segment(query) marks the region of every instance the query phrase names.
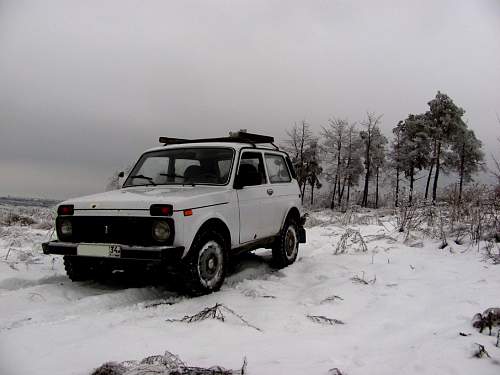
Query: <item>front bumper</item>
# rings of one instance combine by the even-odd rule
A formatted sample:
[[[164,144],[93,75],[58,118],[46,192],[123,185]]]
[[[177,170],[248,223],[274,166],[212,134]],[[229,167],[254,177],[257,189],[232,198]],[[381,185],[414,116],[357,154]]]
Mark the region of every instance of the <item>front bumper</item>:
[[[120,257],[98,257],[101,259],[106,259],[115,260],[117,259],[132,260],[169,261],[180,260],[184,252],[184,247],[164,246],[142,246],[122,245],[118,245],[121,250]],[[78,243],[63,242],[57,241],[51,241],[42,244],[42,247],[44,254],[50,254],[70,256],[77,256]]]

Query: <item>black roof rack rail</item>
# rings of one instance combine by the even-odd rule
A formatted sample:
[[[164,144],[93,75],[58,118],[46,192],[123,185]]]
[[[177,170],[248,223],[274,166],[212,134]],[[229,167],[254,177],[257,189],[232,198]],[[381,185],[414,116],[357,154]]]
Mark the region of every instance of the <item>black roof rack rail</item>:
[[[256,144],[265,143],[269,143],[277,149],[279,149],[274,143],[274,137],[257,134],[249,133],[241,131],[237,132],[231,132],[229,137],[224,137],[213,138],[193,139],[186,139],[166,137],[159,137],[159,142],[165,145],[170,145],[190,143],[218,142],[227,142],[246,143],[250,144],[254,147],[256,147]]]

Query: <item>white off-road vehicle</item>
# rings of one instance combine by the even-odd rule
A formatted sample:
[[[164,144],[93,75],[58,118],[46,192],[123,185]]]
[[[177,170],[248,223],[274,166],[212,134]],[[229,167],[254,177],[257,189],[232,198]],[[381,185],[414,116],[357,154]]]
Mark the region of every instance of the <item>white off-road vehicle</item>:
[[[273,138],[239,131],[229,137],[191,140],[161,137],[164,146],[148,150],[139,159],[125,179],[120,189],[66,201],[59,205],[56,221],[57,240],[42,244],[44,253],[63,255],[67,274],[74,281],[94,278],[107,272],[131,269],[156,270],[174,277],[190,294],[202,294],[218,290],[224,281],[229,256],[261,248],[271,248],[275,267],[284,267],[294,262],[297,256],[299,243],[305,243],[306,237],[303,226],[305,218],[301,211],[301,196],[295,173],[289,156],[273,144]]]

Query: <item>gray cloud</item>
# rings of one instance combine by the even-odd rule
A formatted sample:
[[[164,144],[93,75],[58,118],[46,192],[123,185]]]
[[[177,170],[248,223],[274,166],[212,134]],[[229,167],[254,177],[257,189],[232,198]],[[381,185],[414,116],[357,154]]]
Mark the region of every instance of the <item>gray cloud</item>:
[[[145,148],[156,146],[159,134],[186,137],[222,135],[233,129],[245,128],[283,138],[285,129],[295,122],[305,118],[317,129],[333,115],[360,121],[366,109],[384,114],[383,128],[387,132],[409,113],[421,112],[438,89],[446,92],[467,111],[468,122],[485,144],[488,152],[495,152],[499,146],[493,141],[500,130],[495,114],[500,111],[500,43],[500,5],[497,0],[469,1],[258,1],[84,1],[57,1],[45,2],[5,0],[0,3],[0,175],[4,176],[0,185],[0,194],[15,194],[64,197],[102,190],[111,172],[130,163]]]

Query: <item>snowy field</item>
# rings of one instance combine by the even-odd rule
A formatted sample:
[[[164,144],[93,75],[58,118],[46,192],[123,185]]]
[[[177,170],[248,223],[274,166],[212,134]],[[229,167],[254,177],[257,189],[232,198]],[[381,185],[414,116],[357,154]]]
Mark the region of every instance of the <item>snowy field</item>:
[[[329,374],[330,369],[337,368],[344,374],[500,374],[500,348],[495,346],[496,338],[473,329],[470,322],[473,315],[490,307],[500,306],[500,266],[486,262],[479,248],[455,244],[439,250],[439,240],[417,239],[404,244],[391,222],[391,217],[369,218],[363,224],[347,226],[360,231],[368,248],[368,252],[355,252],[361,243],[347,243],[347,254],[334,255],[338,242],[347,227],[330,221],[330,213],[313,214],[306,245],[301,246],[298,262],[279,272],[269,267],[269,252],[261,251],[239,260],[220,292],[197,298],[180,296],[161,287],[114,280],[105,283],[89,282],[72,283],[65,275],[61,258],[42,255],[40,243],[48,239],[51,231],[30,226],[9,225],[0,227],[0,375],[87,375],[106,361],[135,360],[170,350],[191,365],[207,367],[217,365],[230,369],[240,369],[245,356],[248,361],[247,374]],[[224,322],[211,319],[190,323],[168,321],[197,313],[220,302],[245,319],[249,325],[228,313]],[[476,343],[483,345],[491,357],[475,358]],[[313,321],[308,315],[335,319],[339,322]]]

